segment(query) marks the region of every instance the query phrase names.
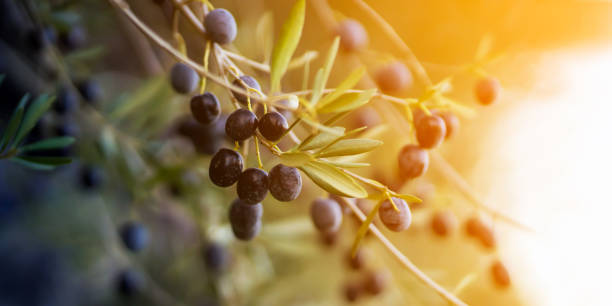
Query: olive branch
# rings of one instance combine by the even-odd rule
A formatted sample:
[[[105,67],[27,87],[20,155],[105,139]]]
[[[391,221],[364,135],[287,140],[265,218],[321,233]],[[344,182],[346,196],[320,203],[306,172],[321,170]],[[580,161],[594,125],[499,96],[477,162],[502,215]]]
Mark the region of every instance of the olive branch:
[[[113,4],[150,39],[178,60],[192,68],[202,77],[200,91],[204,91],[209,80],[227,89],[231,95],[238,93],[247,97],[249,110],[253,110],[253,104],[260,104],[264,111],[285,108],[299,116],[285,133],[296,145],[287,151],[283,151],[273,142],[267,141],[257,133],[254,138],[258,163],[262,167],[259,147],[260,143],[273,154],[279,157],[283,164],[300,169],[316,184],[329,193],[349,198],[368,198],[379,202],[366,218],[356,206],[346,199],[342,199],[363,222],[353,245],[353,253],[369,228],[404,266],[449,302],[458,305],[466,305],[462,301],[433,281],[417,268],[384,237],[372,222],[382,201],[387,199],[395,206],[392,196],[412,202],[420,202],[418,198],[411,195],[396,193],[380,182],[354,174],[349,168],[368,166],[364,163],[351,163],[335,160],[336,157],[351,156],[369,152],[380,146],[382,142],[367,138],[351,138],[364,130],[358,129],[347,131],[341,127],[332,125],[337,121],[351,112],[367,104],[375,98],[403,107],[406,114],[399,120],[413,130],[413,108],[417,108],[429,115],[432,109],[449,109],[467,116],[473,115],[473,111],[445,96],[449,89],[452,76],[435,84],[429,78],[426,72],[413,53],[386,21],[362,1],[354,0],[355,4],[366,12],[382,27],[383,31],[400,50],[404,59],[427,87],[419,98],[399,98],[380,93],[376,88],[365,90],[353,89],[366,74],[364,67],[358,67],[335,88],[325,88],[339,47],[339,37],[335,38],[327,54],[324,65],[316,73],[312,89],[282,93],[282,78],[287,70],[304,67],[304,81],[306,85],[310,69],[309,63],[317,54],[309,51],[297,59],[292,58],[300,39],[304,21],[305,0],[298,0],[292,9],[281,31],[281,36],[276,44],[269,64],[259,63],[234,52],[226,50],[216,43],[207,42],[202,66],[186,56],[185,42],[178,29],[179,14],[184,16],[199,33],[206,37],[206,30],[186,2],[174,0],[173,31],[178,50],[143,23],[123,0],[108,0]],[[270,74],[270,88],[269,96],[241,81],[238,86],[229,82],[227,76],[240,80],[242,72],[233,60]],[[310,129],[310,134],[302,140],[292,130],[301,123]],[[216,75],[208,69],[210,52],[213,56],[221,75]],[[465,186],[461,190],[482,208],[487,207]],[[200,1],[205,14],[214,7],[207,1]],[[325,4],[319,0],[311,2],[319,9],[325,10]],[[321,115],[333,115],[325,123],[319,123]],[[488,208],[484,210],[495,217],[503,216]],[[444,164],[447,172],[455,171],[448,164]],[[503,220],[516,224],[512,219],[504,216]],[[234,109],[241,107],[233,100]],[[375,191],[370,194],[363,186]],[[452,179],[462,182],[455,174]],[[436,160],[442,160],[440,156],[436,155]]]

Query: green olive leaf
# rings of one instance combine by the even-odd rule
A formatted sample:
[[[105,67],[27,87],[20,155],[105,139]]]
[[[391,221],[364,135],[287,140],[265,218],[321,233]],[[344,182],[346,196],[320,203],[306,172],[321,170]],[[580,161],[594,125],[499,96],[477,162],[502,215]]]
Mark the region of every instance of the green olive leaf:
[[[19,151],[24,152],[41,150],[54,149],[63,148],[68,146],[74,143],[75,139],[74,137],[69,137],[58,137],[46,139],[21,147]]]
[[[23,121],[20,126],[11,147],[18,145],[25,136],[33,129],[35,125],[42,116],[49,108],[54,101],[55,97],[43,94],[33,101],[25,113]]]
[[[285,152],[287,153],[283,153],[280,157],[282,165],[283,164],[290,167],[299,167],[312,160],[312,156],[309,154],[301,152]]]
[[[344,135],[345,129],[344,127],[330,127],[336,133],[332,133],[328,131],[324,131],[303,141],[301,145],[298,148],[304,151],[312,150],[321,148],[331,143],[343,135]]]
[[[280,80],[285,73],[292,56],[296,49],[301,37],[305,16],[305,0],[297,0],[290,12],[288,17],[282,27],[279,39],[274,48],[270,65],[271,67],[270,79],[271,87],[271,92],[276,92],[280,91]]]
[[[368,103],[372,97],[376,94],[376,89],[372,89],[361,92],[345,93],[336,99],[319,108],[318,111],[321,113],[345,112],[348,111],[353,110],[364,105]]]
[[[46,157],[24,156],[19,156],[11,158],[11,160],[29,168],[36,170],[52,170],[57,166],[67,164],[71,162],[71,158],[65,157]]]
[[[378,140],[368,139],[344,139],[337,142],[325,149],[321,152],[316,155],[319,157],[328,157],[341,156],[354,155],[363,153],[368,152],[378,147],[384,143]]]
[[[11,141],[15,135],[22,121],[25,108],[25,104],[26,104],[29,98],[29,94],[27,94],[22,97],[17,107],[14,111],[0,141],[0,151],[2,151],[5,147],[10,146]]]
[[[329,77],[336,56],[339,48],[340,37],[338,35],[334,40],[330,48],[325,62],[323,67],[318,71],[315,77],[311,99],[311,105],[316,105],[322,95]]]
[[[362,66],[354,71],[331,93],[322,98],[319,102],[318,107],[323,107],[329,103],[333,101],[342,95],[348,90],[354,87],[362,78],[366,71],[365,67]]]
[[[313,160],[299,167],[313,182],[326,191],[336,195],[355,198],[362,198],[367,197],[368,194],[365,189],[352,178],[340,169],[328,163],[320,161]]]

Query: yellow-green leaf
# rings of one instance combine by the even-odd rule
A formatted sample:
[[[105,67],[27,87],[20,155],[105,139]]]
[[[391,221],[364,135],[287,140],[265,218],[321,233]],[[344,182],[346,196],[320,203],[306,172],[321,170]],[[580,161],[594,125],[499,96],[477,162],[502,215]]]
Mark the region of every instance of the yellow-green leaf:
[[[343,135],[346,129],[342,127],[332,127],[331,129],[335,131],[335,133],[326,132],[322,132],[316,135],[305,140],[299,147],[303,151],[311,150],[321,148],[329,144],[337,139]]]
[[[322,113],[343,112],[353,110],[364,105],[368,103],[372,97],[376,94],[376,89],[371,89],[362,92],[354,93],[346,93],[342,95],[336,99],[321,107],[318,111]]]
[[[341,156],[354,155],[363,153],[368,152],[374,149],[383,144],[383,142],[378,140],[368,139],[345,139],[337,142],[327,148],[318,154],[318,157],[328,157]]]
[[[358,248],[361,242],[367,233],[369,229],[369,227],[377,213],[383,201],[379,201],[376,205],[370,212],[362,223],[359,228],[351,249],[351,256],[355,256]]]
[[[282,27],[279,39],[274,48],[271,61],[271,71],[270,75],[271,85],[271,92],[276,92],[280,91],[280,81],[287,69],[289,63],[298,45],[302,32],[305,16],[305,0],[297,0],[290,12],[288,17]]]
[[[419,198],[415,196],[407,194],[401,194],[393,193],[393,196],[399,198],[403,199],[408,202],[413,203],[419,203],[423,201]]]
[[[335,161],[330,161],[326,160],[327,163],[337,167],[344,168],[359,168],[368,167],[371,165],[368,163],[353,162]]]
[[[282,163],[287,166],[294,167],[299,167],[312,160],[312,156],[309,154],[301,152],[285,152],[287,153],[283,153],[280,157]]]
[[[365,67],[360,67],[352,72],[333,92],[323,97],[319,102],[318,107],[322,107],[333,101],[342,95],[348,90],[354,87],[362,78],[366,71]]]
[[[303,122],[317,129],[327,133],[334,134],[338,136],[343,136],[343,134],[337,133],[339,132],[335,129],[331,127],[325,125],[309,118],[305,116],[304,116],[300,118]]]
[[[311,105],[316,105],[322,95],[326,85],[328,79],[339,48],[340,37],[338,35],[334,40],[330,48],[325,62],[323,67],[316,73],[311,100]]]
[[[327,163],[320,161],[313,160],[299,167],[313,182],[323,189],[333,194],[343,196],[355,198],[364,198],[368,195],[365,189],[352,178],[336,167]]]

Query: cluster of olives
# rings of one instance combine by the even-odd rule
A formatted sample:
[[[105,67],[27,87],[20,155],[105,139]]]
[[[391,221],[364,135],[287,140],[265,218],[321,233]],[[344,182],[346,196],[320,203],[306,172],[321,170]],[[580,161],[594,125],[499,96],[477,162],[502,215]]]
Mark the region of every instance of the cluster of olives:
[[[255,168],[250,168],[243,170],[243,159],[238,152],[228,149],[220,149],[213,157],[210,163],[209,174],[211,181],[216,185],[222,187],[228,187],[236,184],[238,198],[232,203],[229,213],[229,220],[236,238],[243,240],[251,240],[259,233],[261,226],[261,218],[263,214],[263,207],[261,203],[267,196],[268,191],[279,201],[291,201],[296,199],[300,194],[302,183],[299,171],[295,168],[279,164],[272,168],[269,173],[261,169]]]

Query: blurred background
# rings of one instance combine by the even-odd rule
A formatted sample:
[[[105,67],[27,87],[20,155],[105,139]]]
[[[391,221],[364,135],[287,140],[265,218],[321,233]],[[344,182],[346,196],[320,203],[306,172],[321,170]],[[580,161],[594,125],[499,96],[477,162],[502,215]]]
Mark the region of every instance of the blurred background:
[[[440,297],[413,277],[372,237],[366,236],[363,268],[354,269],[346,256],[359,223],[346,214],[342,229],[331,245],[314,231],[308,216],[308,204],[323,192],[307,180],[299,200],[285,205],[272,199],[266,202],[262,234],[251,243],[236,242],[225,219],[233,194],[212,186],[206,172],[210,155],[225,143],[218,127],[198,131],[186,121],[188,97],[175,95],[167,83],[167,72],[174,60],[152,45],[108,2],[100,0],[34,1],[0,0],[0,74],[4,74],[0,115],[3,128],[22,95],[49,92],[61,96],[67,87],[76,93],[78,106],[71,114],[56,108],[41,120],[28,142],[54,135],[73,135],[78,139],[71,149],[50,154],[75,156],[72,164],[42,173],[0,159],[0,305],[346,305],[345,287],[375,272],[387,275],[383,294],[357,299],[357,305],[446,305]],[[612,122],[606,118],[612,99],[608,89],[612,67],[612,3],[608,1],[550,1],[500,0],[496,1],[382,0],[366,1],[394,27],[421,62],[435,83],[472,62],[480,45],[490,40],[490,54],[500,56],[482,68],[500,80],[503,96],[494,106],[482,107],[475,102],[473,87],[479,76],[464,72],[454,79],[451,98],[477,111],[475,117],[462,117],[459,132],[435,152],[448,162],[442,165],[433,158],[427,175],[405,185],[402,190],[424,197],[424,207],[413,207],[413,225],[406,233],[383,232],[425,273],[470,305],[607,305],[606,280],[611,272],[607,217],[612,213],[605,185],[612,170],[611,147],[606,141]],[[257,31],[264,15],[271,13],[270,27],[276,36],[294,1],[260,1],[218,0],[212,4],[232,11],[238,23],[238,38],[232,48],[257,61],[264,61],[266,48]],[[375,23],[350,0],[327,1],[336,19],[352,18],[361,21],[369,33],[369,50],[354,58],[340,53],[330,83],[338,84],[359,60],[372,72],[400,53]],[[397,174],[396,154],[408,140],[408,131],[393,129],[380,136],[386,147],[366,156],[372,167],[361,173],[392,184]],[[333,37],[316,5],[307,0],[305,31],[296,55],[312,50],[325,53]],[[172,41],[169,5],[128,0],[135,13],[168,41]],[[489,206],[533,229],[524,231],[478,211],[445,170],[451,165]],[[475,214],[483,216],[495,231],[497,245],[492,251],[464,235],[464,221]],[[147,228],[148,245],[142,252],[132,253],[121,243],[120,228],[134,220]],[[454,230],[443,238],[433,233],[430,224],[433,213],[450,210],[454,216]],[[512,278],[510,287],[497,286],[489,270],[492,260],[502,260]],[[180,25],[193,58],[200,58],[204,45],[185,21]],[[386,123],[386,116],[358,114],[344,121],[346,125]],[[52,47],[40,47],[32,36],[34,29],[54,32]],[[302,73],[289,73],[285,86],[299,89]],[[188,134],[194,129],[207,137],[195,139]],[[418,82],[406,95],[416,96],[420,90]],[[222,252],[211,251],[211,245],[220,246]],[[321,65],[322,55],[312,65]]]

